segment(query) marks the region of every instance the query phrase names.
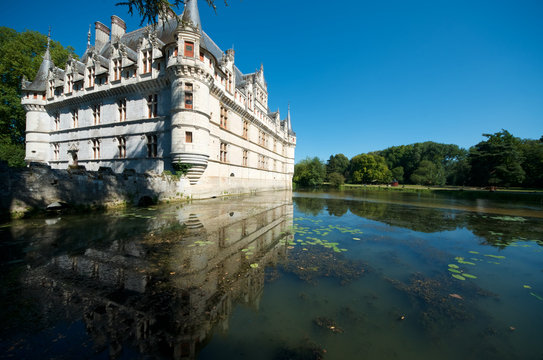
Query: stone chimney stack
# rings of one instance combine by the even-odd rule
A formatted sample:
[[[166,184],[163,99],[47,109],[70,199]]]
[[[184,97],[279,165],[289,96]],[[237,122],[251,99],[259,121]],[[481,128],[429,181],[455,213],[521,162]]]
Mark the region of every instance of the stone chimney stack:
[[[98,21],[96,22],[95,23],[95,48],[98,53],[109,40],[110,36],[110,29],[99,21]]]
[[[125,23],[122,19],[115,15],[111,16],[111,33],[112,39],[115,38],[120,38],[125,34],[126,30],[126,25]]]

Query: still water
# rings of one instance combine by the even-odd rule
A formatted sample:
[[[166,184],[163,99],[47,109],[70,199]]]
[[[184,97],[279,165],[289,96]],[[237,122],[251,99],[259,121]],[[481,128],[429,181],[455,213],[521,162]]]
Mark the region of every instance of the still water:
[[[529,195],[521,197],[410,193],[319,192],[275,192],[269,193],[80,216],[60,215],[42,219],[12,221],[0,227],[1,294],[0,301],[0,358],[57,359],[87,358],[96,359],[172,358],[183,359],[543,359],[543,207],[540,199]]]

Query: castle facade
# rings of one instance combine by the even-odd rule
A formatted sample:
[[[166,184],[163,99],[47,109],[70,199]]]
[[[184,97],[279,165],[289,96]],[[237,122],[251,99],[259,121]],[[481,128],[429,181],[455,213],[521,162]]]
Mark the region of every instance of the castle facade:
[[[94,47],[89,42],[85,53],[80,60],[69,59],[64,70],[54,66],[48,48],[38,73],[32,82],[24,80],[22,104],[26,111],[26,162],[46,163],[56,170],[82,166],[89,170],[109,168],[116,172],[131,170],[141,173],[159,174],[181,168],[189,168],[186,179],[187,187],[199,188],[210,193],[222,193],[291,188],[296,140],[290,120],[290,107],[285,119],[281,119],[279,111],[273,112],[268,108],[268,93],[263,67],[253,73],[243,74],[235,64],[234,50],[222,51],[202,29],[196,0],[187,0],[182,16],[172,14],[157,24],[126,33],[125,21],[116,16],[111,16],[111,28],[96,21]]]

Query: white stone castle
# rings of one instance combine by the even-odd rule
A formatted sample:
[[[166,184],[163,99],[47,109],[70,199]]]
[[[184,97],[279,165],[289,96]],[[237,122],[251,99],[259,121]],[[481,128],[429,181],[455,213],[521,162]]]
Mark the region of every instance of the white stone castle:
[[[291,188],[296,140],[291,124],[289,109],[286,119],[281,121],[279,111],[271,112],[268,106],[268,94],[263,67],[253,73],[244,74],[235,66],[233,49],[222,51],[202,29],[196,0],[188,0],[180,18],[172,13],[155,26],[149,26],[127,33],[125,22],[116,16],[111,16],[111,29],[99,22],[95,22],[95,45],[90,45],[90,31],[87,50],[80,60],[69,59],[65,70],[55,67],[51,59],[48,47],[38,73],[32,82],[23,80],[23,105],[26,111],[26,161],[49,164],[54,170],[83,165],[88,171],[107,167],[118,173],[131,169],[139,173],[162,173],[167,170],[174,172],[175,164],[188,164],[187,186],[212,189],[216,192],[245,192],[255,190]]]

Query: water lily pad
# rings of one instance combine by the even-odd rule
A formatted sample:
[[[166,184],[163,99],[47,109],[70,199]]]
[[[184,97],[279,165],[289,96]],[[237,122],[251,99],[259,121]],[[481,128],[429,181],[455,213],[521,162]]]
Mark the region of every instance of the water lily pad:
[[[465,280],[465,277],[461,276],[463,275],[456,274],[452,274],[452,278],[453,277],[459,280],[463,280],[461,281]]]
[[[479,254],[479,252],[475,251],[469,251],[469,253],[474,254]]]
[[[472,275],[467,273],[463,273],[462,276],[467,277],[465,278],[477,279],[477,276]]]
[[[540,296],[532,292],[530,292],[530,295],[534,296],[536,298],[541,301],[543,301],[543,298]]]
[[[490,257],[497,259],[505,259],[505,256],[497,255],[493,255],[487,254],[483,256]]]
[[[254,268],[258,268],[259,267],[258,263],[253,263],[249,265],[251,266],[249,267]]]
[[[460,268],[459,267],[459,266],[455,264],[448,264],[448,267],[456,269]]]
[[[353,237],[353,241],[354,240],[358,241],[362,239],[355,237]]]
[[[448,271],[455,273],[461,274],[461,271],[451,268],[449,268]]]
[[[532,287],[528,285],[523,285],[523,288],[527,289],[531,289]]]
[[[457,261],[461,264],[468,265],[474,265],[472,266],[476,265],[475,263],[461,260],[459,260]]]

